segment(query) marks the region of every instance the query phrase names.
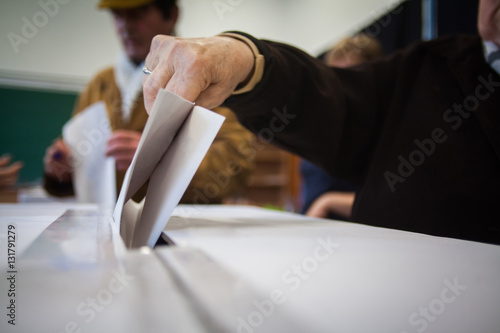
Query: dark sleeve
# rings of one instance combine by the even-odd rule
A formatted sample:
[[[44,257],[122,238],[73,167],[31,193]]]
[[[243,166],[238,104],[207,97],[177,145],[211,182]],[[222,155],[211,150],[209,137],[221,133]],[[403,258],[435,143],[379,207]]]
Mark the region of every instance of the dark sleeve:
[[[392,73],[397,73],[399,64],[399,55],[377,63],[370,63],[346,69],[330,68],[315,58],[291,46],[275,42],[258,40],[248,35],[241,33],[253,41],[265,58],[265,67],[263,79],[251,92],[239,95],[234,95],[227,99],[224,104],[234,110],[240,122],[265,141],[269,141],[307,159],[323,168],[333,176],[345,178],[359,182],[373,154],[373,150],[391,100],[390,90],[397,82]]]

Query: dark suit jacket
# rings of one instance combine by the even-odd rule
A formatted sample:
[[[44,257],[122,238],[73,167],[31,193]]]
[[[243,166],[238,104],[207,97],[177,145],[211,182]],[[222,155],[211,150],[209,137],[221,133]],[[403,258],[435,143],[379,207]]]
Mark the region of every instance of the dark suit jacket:
[[[418,44],[384,59],[347,69],[331,69],[312,57],[290,46],[253,39],[266,60],[265,72],[262,80],[251,92],[230,97],[225,103],[235,111],[240,121],[253,131],[273,137],[273,142],[321,166],[333,176],[350,179],[359,185],[353,211],[353,220],[371,225],[424,233],[500,244],[500,104],[500,77],[484,62],[481,39],[476,36],[455,36]]]

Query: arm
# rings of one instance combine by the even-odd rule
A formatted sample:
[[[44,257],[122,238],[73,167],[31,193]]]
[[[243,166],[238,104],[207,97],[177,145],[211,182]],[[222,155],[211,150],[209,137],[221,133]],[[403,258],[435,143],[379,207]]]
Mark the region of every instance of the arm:
[[[320,61],[289,45],[252,39],[266,59],[264,75],[260,83],[248,94],[232,96],[223,104],[235,110],[239,120],[254,133],[272,132],[272,143],[282,147],[315,163],[335,177],[348,179],[356,183],[360,183],[373,155],[373,150],[392,96],[391,92],[395,82],[393,73],[398,65],[393,61],[364,64],[350,69],[329,68]]]
[[[287,45],[257,40],[247,35],[253,41],[265,58],[264,74],[260,83],[249,93],[231,96],[224,104],[234,110],[239,120],[254,133],[267,135],[272,142],[300,155],[330,171],[332,175],[359,181],[371,158],[374,145],[383,122],[383,117],[391,100],[391,90],[398,80],[392,79],[398,71],[398,63],[394,60],[359,66],[355,69],[330,69],[318,60],[297,49]],[[144,78],[144,91],[147,109],[151,106],[158,89],[163,87],[199,104],[210,107],[219,104],[228,97],[238,84],[247,80],[251,73],[254,61],[251,49],[243,42],[226,37],[213,37],[205,39],[183,39],[161,36],[156,38],[146,62],[148,68],[154,72]]]

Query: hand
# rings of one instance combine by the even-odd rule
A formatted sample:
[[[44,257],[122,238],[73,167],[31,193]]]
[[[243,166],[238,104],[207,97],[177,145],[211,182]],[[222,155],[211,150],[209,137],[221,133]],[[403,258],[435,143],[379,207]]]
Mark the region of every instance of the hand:
[[[106,156],[111,156],[115,158],[117,170],[123,171],[127,169],[130,165],[138,145],[142,134],[134,131],[126,130],[116,130],[111,136],[107,143],[105,152]]]
[[[9,187],[13,186],[17,181],[19,174],[19,172],[23,165],[21,162],[16,162],[8,166],[11,161],[11,157],[8,155],[3,155],[0,159],[0,188]]]
[[[350,217],[355,196],[355,192],[327,192],[316,199],[312,204],[306,213],[306,215],[312,217],[327,218],[330,213],[334,213],[341,216],[345,218],[349,218]]]
[[[207,38],[187,39],[158,35],[153,39],[150,52],[146,59],[145,64],[152,73],[144,76],[143,83],[145,106],[149,113],[160,88],[164,88],[184,98],[197,104],[210,109],[219,105],[230,96],[238,84],[248,79],[252,72],[254,64],[254,56],[250,48],[243,42],[233,38],[219,36]]]
[[[62,139],[56,139],[51,146],[47,148],[46,153],[44,159],[44,169],[46,174],[51,177],[56,179],[60,182],[67,182],[71,181],[71,176],[73,171],[73,167],[70,158],[70,151],[68,147]]]

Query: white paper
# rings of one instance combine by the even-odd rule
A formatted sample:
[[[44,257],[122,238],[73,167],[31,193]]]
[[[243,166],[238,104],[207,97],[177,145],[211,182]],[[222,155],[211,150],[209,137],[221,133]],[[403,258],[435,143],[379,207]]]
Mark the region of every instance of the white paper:
[[[91,105],[71,119],[63,126],[63,137],[71,152],[73,159],[73,182],[77,201],[83,203],[95,203],[102,206],[111,207],[116,204],[116,177],[115,162],[113,158],[105,156],[105,150],[106,144],[111,135],[111,130],[105,104],[102,102],[98,102]]]
[[[176,95],[161,89],[157,97],[144,130],[137,150],[130,167],[127,172],[113,215],[115,222],[119,225],[121,234],[127,247],[134,248],[147,245],[153,247],[167,223],[173,211],[179,202],[213,141],[225,118],[218,114],[193,104]],[[140,206],[129,200],[135,193],[148,179],[150,180],[145,200]]]

